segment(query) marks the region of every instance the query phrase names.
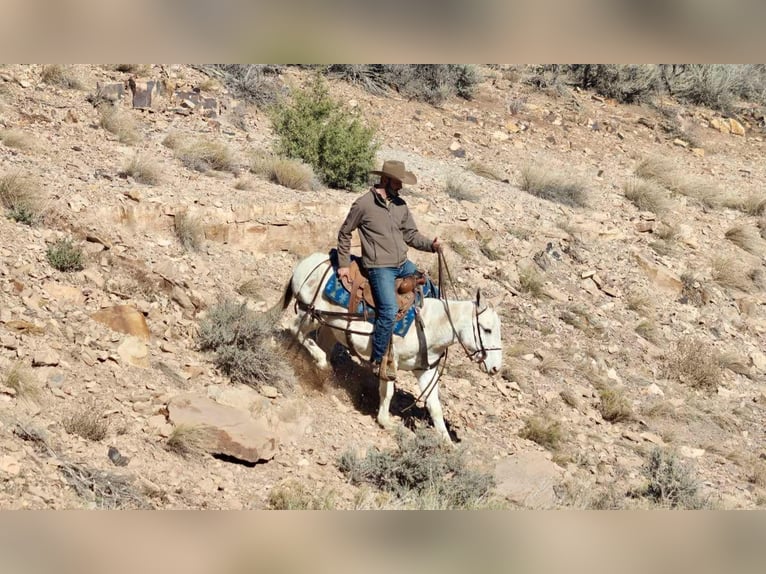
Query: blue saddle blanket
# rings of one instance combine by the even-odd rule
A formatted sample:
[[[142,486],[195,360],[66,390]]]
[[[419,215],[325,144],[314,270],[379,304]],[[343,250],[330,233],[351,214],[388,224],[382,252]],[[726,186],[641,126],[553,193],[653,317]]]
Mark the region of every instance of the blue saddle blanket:
[[[334,248],[330,253],[330,259],[335,272],[330,275],[324,290],[324,296],[330,301],[347,308],[350,298],[350,293],[338,278],[337,273],[338,263],[337,252]],[[417,290],[415,305],[409,308],[403,317],[394,324],[394,334],[402,337],[406,335],[415,318],[418,308],[422,303],[420,294]],[[368,322],[373,323],[375,319],[375,309],[362,300],[358,306],[356,313],[364,314],[366,309]],[[423,287],[423,297],[438,297],[438,289],[428,278]],[[351,256],[361,267],[361,261],[356,256]]]

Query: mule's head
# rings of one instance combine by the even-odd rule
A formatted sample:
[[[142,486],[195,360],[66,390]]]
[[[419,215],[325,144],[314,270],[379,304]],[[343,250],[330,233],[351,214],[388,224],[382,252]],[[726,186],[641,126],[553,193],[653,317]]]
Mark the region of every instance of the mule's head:
[[[497,374],[502,367],[502,344],[500,319],[492,303],[486,304],[481,300],[481,293],[477,289],[476,306],[476,314],[474,340],[480,365],[488,373],[492,375]]]

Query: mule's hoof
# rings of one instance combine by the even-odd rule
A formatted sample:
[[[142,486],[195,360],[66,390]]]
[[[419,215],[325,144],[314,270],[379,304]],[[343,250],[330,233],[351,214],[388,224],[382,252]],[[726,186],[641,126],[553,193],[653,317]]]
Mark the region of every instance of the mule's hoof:
[[[388,417],[384,418],[378,417],[377,422],[379,426],[388,431],[394,430],[396,427],[396,423]]]

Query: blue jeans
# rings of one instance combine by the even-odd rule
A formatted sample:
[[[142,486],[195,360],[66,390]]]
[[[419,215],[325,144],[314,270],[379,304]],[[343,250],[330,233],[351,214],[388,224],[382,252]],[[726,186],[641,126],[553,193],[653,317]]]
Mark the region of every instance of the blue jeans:
[[[395,289],[395,279],[408,276],[417,273],[417,267],[411,260],[407,260],[399,267],[368,268],[368,274],[369,280],[376,306],[376,315],[372,340],[371,362],[380,362],[386,351],[393,333],[398,304]]]

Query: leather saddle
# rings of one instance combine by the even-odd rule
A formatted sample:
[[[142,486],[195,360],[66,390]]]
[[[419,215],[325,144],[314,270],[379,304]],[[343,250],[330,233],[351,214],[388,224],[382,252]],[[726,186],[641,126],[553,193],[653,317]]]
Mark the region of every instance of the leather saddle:
[[[375,302],[365,269],[359,266],[357,260],[352,260],[349,270],[348,280],[342,279],[343,286],[350,292],[350,299],[348,305],[349,313],[356,313],[360,302],[364,301],[368,307],[375,308]],[[426,277],[422,274],[416,274],[394,280],[398,306],[398,311],[396,317],[397,321],[402,318],[405,314],[416,302],[416,289],[426,283]]]

